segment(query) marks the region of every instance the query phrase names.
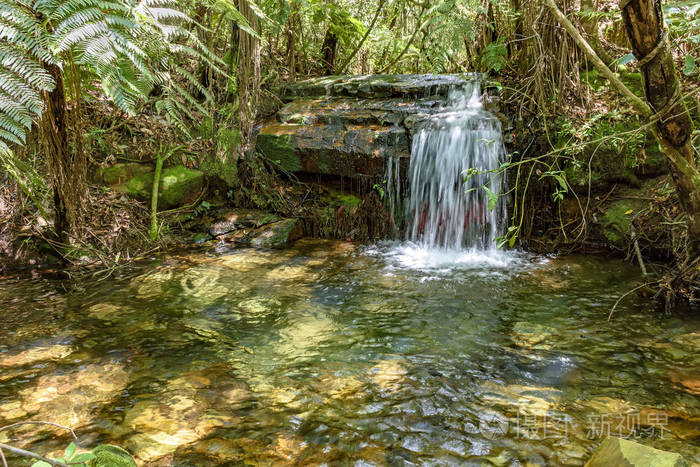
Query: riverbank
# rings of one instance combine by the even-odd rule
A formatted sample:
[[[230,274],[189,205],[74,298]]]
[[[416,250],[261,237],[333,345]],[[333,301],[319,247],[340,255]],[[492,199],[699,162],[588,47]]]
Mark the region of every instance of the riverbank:
[[[260,121],[257,149],[242,156],[236,151],[242,140],[235,130],[213,139],[210,129],[200,128],[197,138],[172,140],[172,127],[163,120],[149,115],[114,118],[115,109],[103,100],[83,109],[99,126],[88,128],[84,139],[92,160],[88,171],[91,185],[85,228],[80,240],[64,246],[51,237],[51,198],[40,177],[4,178],[0,214],[3,219],[0,244],[4,253],[0,271],[10,274],[65,267],[116,268],[150,252],[223,239],[222,234],[211,231],[213,225],[243,209],[260,211],[256,220],[236,235],[226,235],[227,242],[246,246],[256,235],[251,230],[263,228],[265,218],[294,222],[293,237],[347,239],[360,242],[403,237],[404,222],[397,213],[408,188],[406,181],[412,136],[420,121],[436,111],[456,77],[431,80],[385,76],[366,80],[316,79],[279,92],[288,103]],[[671,264],[693,267],[684,257],[687,239],[678,203],[662,154],[624,110],[596,117],[584,109],[557,117],[525,116],[512,91],[518,85],[514,82],[495,83],[487,78],[484,105],[500,119],[511,160],[506,177],[513,188],[505,198],[512,226],[518,227],[515,247],[544,254],[569,254],[573,252],[619,256],[658,278],[666,274]],[[149,240],[151,183],[156,155],[175,147],[178,153],[167,161],[159,194],[159,240]],[[676,283],[660,284],[691,303],[697,302],[698,277],[694,274],[679,274]],[[611,109],[619,103],[603,87],[600,91]],[[387,173],[388,160],[396,162]]]

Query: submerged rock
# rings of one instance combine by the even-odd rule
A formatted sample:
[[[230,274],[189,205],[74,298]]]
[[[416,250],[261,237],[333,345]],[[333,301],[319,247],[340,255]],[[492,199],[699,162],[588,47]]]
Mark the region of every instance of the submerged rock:
[[[534,323],[524,322],[516,322],[513,326],[511,334],[512,339],[516,345],[523,347],[545,350],[551,349],[552,345],[545,342],[547,340],[556,333],[556,329],[546,326]]]
[[[617,467],[682,467],[687,465],[680,454],[659,450],[629,440],[613,437],[603,441],[591,458],[585,465],[585,467]]]
[[[97,414],[95,409],[103,406],[120,396],[128,381],[128,374],[121,364],[113,362],[87,364],[74,371],[60,374],[51,374],[39,377],[35,385],[18,392],[19,406],[15,403],[0,405],[0,417],[9,420],[30,415],[39,420],[47,420],[76,429],[87,424]]]
[[[406,362],[399,360],[381,360],[373,367],[368,372],[373,383],[383,391],[392,392],[397,391],[405,380],[408,372],[405,366]]]
[[[250,393],[243,385],[228,377],[223,369],[212,368],[188,373],[169,381],[162,392],[152,399],[140,400],[127,410],[121,428],[127,436],[125,444],[138,459],[144,462],[151,462],[173,453],[181,447],[192,444],[210,435],[216,428],[233,426],[240,420],[229,414],[212,409],[214,405],[234,408],[246,400]]]
[[[72,351],[72,346],[60,344],[44,346],[35,347],[10,356],[4,356],[0,360],[0,367],[17,366],[21,366],[33,364],[45,361],[59,360],[69,355]]]

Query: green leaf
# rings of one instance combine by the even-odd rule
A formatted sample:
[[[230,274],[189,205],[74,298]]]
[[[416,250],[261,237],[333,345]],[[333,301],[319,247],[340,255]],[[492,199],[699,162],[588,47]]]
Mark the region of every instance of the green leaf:
[[[694,58],[692,55],[688,54],[685,58],[685,62],[683,70],[683,73],[687,76],[691,75],[695,70],[696,68],[696,63]]]
[[[488,187],[484,187],[484,189],[487,193],[488,197],[488,210],[493,211],[497,205],[498,201],[498,195],[492,192]]]
[[[84,452],[86,453],[81,453],[72,458],[71,461],[73,463],[77,463],[81,462],[86,463],[90,461],[95,458],[95,455],[89,452]]]
[[[38,461],[31,465],[31,467],[52,467],[51,464],[48,463],[43,461]]]
[[[71,442],[66,448],[65,450],[64,457],[69,460],[72,458],[76,451],[76,446],[74,442]]]
[[[517,235],[515,235],[511,237],[509,241],[509,247],[512,248],[513,248],[515,243],[517,239]]]
[[[620,58],[619,60],[618,58],[618,64],[621,65],[625,65],[634,61],[635,57],[632,53],[628,53]]]
[[[567,191],[568,190],[566,181],[565,180],[561,175],[553,175],[555,178],[559,183],[563,190]]]

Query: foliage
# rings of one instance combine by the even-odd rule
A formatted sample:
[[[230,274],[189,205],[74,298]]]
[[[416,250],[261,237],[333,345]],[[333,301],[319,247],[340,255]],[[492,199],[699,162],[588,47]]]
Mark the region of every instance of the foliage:
[[[97,446],[94,450],[80,453],[77,453],[77,448],[74,442],[71,442],[66,448],[63,456],[50,460],[70,465],[80,465],[92,467],[136,467],[137,464],[129,453],[123,449],[116,446],[105,444]],[[51,467],[50,463],[43,461],[39,461],[32,464],[32,467]]]
[[[207,97],[206,91],[182,64],[185,59],[202,61],[214,66],[222,62],[204,46],[190,30],[180,25],[191,23],[187,15],[178,9],[178,2],[171,0],[144,0],[134,3],[124,0],[74,0],[66,2],[55,0],[34,0],[26,3],[0,0],[0,61],[3,65],[0,74],[0,149],[7,149],[7,143],[22,144],[26,143],[26,131],[43,112],[42,93],[52,91],[57,84],[45,67],[53,65],[68,70],[77,67],[99,81],[104,92],[124,112],[133,113],[140,101],[145,99],[155,87],[163,88],[158,108],[183,130],[182,115],[191,112],[189,105],[206,113],[198,101],[172,78],[175,73]]]

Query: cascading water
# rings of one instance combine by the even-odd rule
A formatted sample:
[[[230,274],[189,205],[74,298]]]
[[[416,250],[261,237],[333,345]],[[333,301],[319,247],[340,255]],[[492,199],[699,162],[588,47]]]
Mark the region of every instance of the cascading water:
[[[447,105],[441,112],[432,116],[413,136],[409,174],[410,195],[408,202],[408,239],[429,248],[463,249],[468,248],[483,250],[495,247],[496,238],[501,232],[505,217],[505,204],[497,196],[502,192],[503,178],[498,169],[504,159],[505,153],[502,141],[500,122],[494,115],[482,108],[480,82],[475,80],[453,88],[449,91]],[[470,170],[479,172],[468,176]]]
[[[495,252],[497,239],[503,230],[506,218],[506,207],[500,196],[505,186],[504,175],[498,170],[505,158],[500,120],[482,107],[480,81],[475,79],[454,86],[449,90],[445,106],[431,116],[418,127],[413,137],[408,175],[409,187],[405,210],[407,243],[400,247],[398,254],[402,262],[418,266],[438,266],[459,263],[504,265],[507,261],[503,255]],[[387,161],[387,170],[396,171],[394,161]],[[387,178],[396,184],[397,173]],[[387,190],[395,190],[390,185]]]

